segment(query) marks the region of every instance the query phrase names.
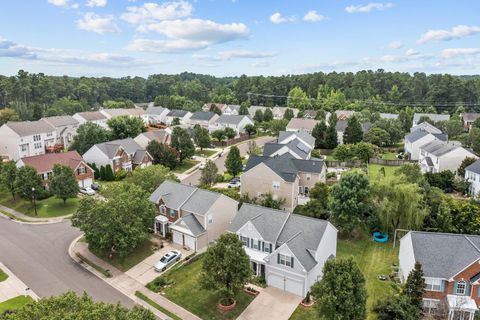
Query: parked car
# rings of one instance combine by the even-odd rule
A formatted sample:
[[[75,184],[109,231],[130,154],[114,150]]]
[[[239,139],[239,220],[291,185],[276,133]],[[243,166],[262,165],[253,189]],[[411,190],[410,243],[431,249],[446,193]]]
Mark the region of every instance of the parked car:
[[[231,180],[230,181],[227,186],[229,188],[237,188],[241,186],[240,178],[234,178]]]
[[[96,183],[92,183],[91,186],[91,190],[92,188],[95,192],[96,191],[100,190],[100,186],[101,188],[100,184]]]
[[[95,195],[95,191],[92,188],[88,187],[80,187],[80,193],[87,195]]]
[[[201,170],[203,170],[205,168],[206,164],[207,163],[204,162],[200,163],[199,168]]]
[[[180,251],[176,250],[172,250],[164,255],[155,265],[154,267],[155,271],[159,272],[163,272],[164,271],[170,266],[174,264],[175,262],[180,260],[182,255]]]

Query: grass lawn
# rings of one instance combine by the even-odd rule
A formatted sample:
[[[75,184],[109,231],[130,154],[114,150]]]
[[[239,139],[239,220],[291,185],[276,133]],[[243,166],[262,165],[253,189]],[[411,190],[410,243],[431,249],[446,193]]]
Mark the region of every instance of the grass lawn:
[[[5,272],[0,269],[0,282],[5,281],[8,277],[8,276]]]
[[[182,164],[176,167],[173,171],[175,173],[182,173],[188,170],[200,162],[195,160],[185,159]]]
[[[399,168],[399,166],[385,166],[374,164],[370,164],[369,163],[368,168],[369,177],[371,181],[375,180],[380,173],[380,170],[382,167],[385,168],[385,174],[386,176],[390,176],[394,174],[395,170]]]
[[[28,200],[18,197],[14,200],[9,192],[5,191],[0,191],[0,204],[6,206],[29,216],[42,218],[55,217],[73,214],[77,210],[79,198],[68,199],[65,205],[63,204],[63,200],[57,198],[53,196],[46,199],[36,201],[38,214],[39,215],[35,216],[33,204],[31,204]]]
[[[203,151],[199,150],[201,149],[196,149],[195,152],[195,156],[199,156],[207,158],[211,156],[217,152],[216,150],[207,149],[203,149]]]
[[[154,253],[151,242],[148,240],[139,245],[133,252],[128,255],[124,257],[119,257],[121,256],[116,255],[110,260],[107,253],[100,252],[92,250],[91,251],[100,258],[106,261],[118,269],[125,272],[142,261],[146,258]]]
[[[33,301],[33,299],[29,296],[18,296],[0,303],[0,315],[7,310],[16,310]]]
[[[376,243],[369,237],[365,239],[354,241],[339,240],[337,248],[337,257],[342,258],[353,257],[366,278],[366,286],[368,293],[367,307],[368,319],[376,319],[375,315],[371,310],[375,302],[389,294],[394,292],[391,281],[382,281],[378,280],[378,275],[389,275],[392,271],[391,265],[398,264],[398,247],[393,250],[391,242],[384,244]],[[316,319],[315,308],[305,309],[300,305],[289,320],[305,320]]]
[[[217,310],[216,305],[221,298],[216,291],[205,290],[199,285],[198,281],[201,269],[202,263],[200,259],[189,264],[173,268],[165,273],[163,277],[174,283],[163,291],[165,297],[188,310],[203,319],[217,320],[236,319],[254,298],[246,293],[241,292],[236,296],[237,306],[232,310],[224,313]]]
[[[386,160],[397,160],[396,155],[396,153],[391,153],[391,152],[389,153],[385,153],[381,155],[381,159]]]

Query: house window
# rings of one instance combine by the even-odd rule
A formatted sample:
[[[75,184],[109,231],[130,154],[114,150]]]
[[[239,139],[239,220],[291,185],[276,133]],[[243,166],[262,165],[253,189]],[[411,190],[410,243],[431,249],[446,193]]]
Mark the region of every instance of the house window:
[[[86,173],[85,167],[79,167],[77,171],[78,176],[79,175],[82,175]]]
[[[34,135],[33,140],[36,141],[40,141],[41,140],[41,136],[39,135]]]
[[[308,195],[309,191],[309,188],[308,187],[304,187],[304,193]]]
[[[261,249],[259,247],[259,240],[255,239],[251,239],[252,246],[251,247],[256,250],[257,250]]]
[[[435,278],[425,278],[425,290],[430,291],[442,292],[442,282],[443,280]]]
[[[120,159],[114,159],[114,161],[113,162],[115,166],[118,166],[120,163]]]
[[[464,281],[460,281],[457,283],[456,290],[456,294],[459,295],[465,295],[466,293],[466,282]]]
[[[159,209],[159,210],[161,214],[166,214],[166,209],[165,205],[161,205]]]
[[[440,304],[440,300],[434,299],[423,299],[423,308],[427,310],[428,313],[431,313],[432,311],[432,309],[436,309],[438,308]]]
[[[272,251],[272,245],[273,244],[269,243],[262,242],[262,247],[264,252],[271,253]]]
[[[273,191],[274,190],[280,190],[280,183],[276,181],[275,180],[272,184]]]
[[[27,150],[27,144],[23,144],[22,146],[21,144],[21,150],[22,152],[26,152]]]
[[[306,177],[307,181],[311,179],[311,175],[309,174],[307,174]]]
[[[213,222],[213,216],[212,215],[208,215],[208,224],[214,223]]]
[[[47,137],[50,137],[54,135],[52,134],[54,133],[50,132],[48,134],[47,132]]]
[[[176,210],[170,209],[170,216],[171,218],[175,218],[176,216]]]
[[[247,237],[241,236],[241,240],[243,245],[247,247],[249,247],[249,238]]]
[[[282,254],[279,253],[277,257],[277,260],[278,264],[293,268],[294,264],[294,260],[293,257],[292,257]]]

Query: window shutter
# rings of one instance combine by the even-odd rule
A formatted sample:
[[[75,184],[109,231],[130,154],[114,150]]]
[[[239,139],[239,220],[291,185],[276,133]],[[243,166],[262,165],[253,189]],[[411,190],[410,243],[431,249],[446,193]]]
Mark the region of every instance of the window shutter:
[[[272,249],[272,245],[270,242],[269,247],[269,252],[272,253],[273,252]]]
[[[261,251],[265,251],[265,244],[262,240],[261,245]]]
[[[469,296],[470,294],[470,283],[468,282],[466,282],[465,295],[465,296]]]
[[[457,286],[457,282],[455,281],[454,283],[453,290],[452,294],[456,294]]]
[[[277,254],[277,264],[280,264],[280,254]]]
[[[291,268],[294,268],[294,257],[291,257]]]
[[[250,238],[250,247],[253,248],[254,244],[254,239],[252,238]]]
[[[444,292],[445,290],[445,282],[447,281],[443,280],[441,282],[441,289],[440,287],[441,292]]]

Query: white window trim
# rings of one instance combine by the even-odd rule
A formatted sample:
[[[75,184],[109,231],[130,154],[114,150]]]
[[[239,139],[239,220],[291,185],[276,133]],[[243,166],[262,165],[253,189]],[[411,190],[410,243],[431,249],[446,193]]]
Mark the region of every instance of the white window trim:
[[[463,281],[457,281],[456,291],[456,295],[466,295],[467,285],[466,281],[461,280]],[[460,290],[460,285],[464,286],[463,287],[462,290]]]
[[[281,253],[279,253],[280,258],[279,260],[279,264],[282,265],[289,267],[293,267],[291,265],[291,261],[292,257]]]
[[[426,291],[437,292],[442,292],[442,281],[444,280],[437,278],[431,278],[425,277],[425,289]]]

